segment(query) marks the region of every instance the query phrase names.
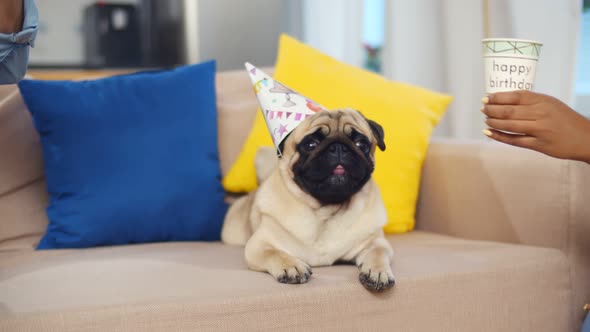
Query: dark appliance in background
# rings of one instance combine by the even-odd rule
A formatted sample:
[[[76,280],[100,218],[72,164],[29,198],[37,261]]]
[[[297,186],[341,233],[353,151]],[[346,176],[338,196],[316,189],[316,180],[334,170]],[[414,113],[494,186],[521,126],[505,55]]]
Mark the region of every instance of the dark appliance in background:
[[[148,67],[169,67],[187,63],[187,57],[185,47],[185,37],[186,1],[199,1],[197,0],[140,0],[138,5],[142,46],[143,64]]]
[[[84,32],[84,50],[86,62],[86,66],[91,68],[110,67],[140,67],[145,64],[142,55],[140,27],[137,7],[130,4],[114,4],[103,2],[97,2],[85,8],[84,13],[83,34]]]
[[[253,2],[259,5],[266,4],[262,15],[252,2],[229,0],[134,0],[134,4],[110,3],[106,1],[97,1],[85,9],[84,31],[86,62],[89,67],[141,67],[153,69],[164,68],[211,59],[217,59],[218,70],[243,68],[244,58],[249,59],[262,66],[274,64],[278,37],[283,30],[289,33],[296,23],[284,23],[286,19],[275,19],[287,15],[295,22],[301,21],[292,17],[301,17],[301,5],[296,1],[283,0],[277,1],[257,0]],[[246,39],[245,29],[248,33]]]
[[[110,67],[142,67],[157,68],[170,67],[181,64],[186,63],[184,36],[185,1],[198,1],[196,0],[139,0],[137,5],[99,1],[85,8],[83,28],[86,65],[91,68]]]

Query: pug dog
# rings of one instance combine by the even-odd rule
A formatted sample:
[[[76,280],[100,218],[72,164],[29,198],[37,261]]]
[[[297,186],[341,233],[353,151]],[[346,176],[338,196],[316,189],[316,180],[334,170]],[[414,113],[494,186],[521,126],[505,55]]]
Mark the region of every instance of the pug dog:
[[[381,291],[391,288],[395,282],[391,267],[393,251],[385,237],[382,228],[387,221],[386,213],[379,189],[371,178],[375,163],[374,155],[376,148],[385,150],[383,127],[375,122],[367,119],[358,111],[350,109],[317,112],[299,124],[280,145],[281,155],[273,168],[261,162],[264,158],[257,156],[259,188],[234,202],[226,215],[222,232],[222,242],[232,245],[245,245],[245,258],[250,269],[269,273],[280,283],[298,284],[307,282],[312,274],[311,267],[328,266],[338,262],[354,263],[358,266],[360,283],[370,291]]]

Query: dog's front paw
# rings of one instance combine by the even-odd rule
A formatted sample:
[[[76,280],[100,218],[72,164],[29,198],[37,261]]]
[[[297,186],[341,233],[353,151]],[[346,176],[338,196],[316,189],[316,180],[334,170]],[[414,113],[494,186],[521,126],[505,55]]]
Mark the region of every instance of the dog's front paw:
[[[358,267],[360,271],[359,275],[359,279],[362,285],[368,290],[378,292],[386,290],[393,287],[395,283],[395,280],[390,266],[368,266],[362,265]]]
[[[281,283],[294,284],[302,284],[307,282],[311,276],[312,272],[311,267],[300,259],[292,257],[280,257],[274,265],[270,270],[269,273],[274,276],[277,281]]]

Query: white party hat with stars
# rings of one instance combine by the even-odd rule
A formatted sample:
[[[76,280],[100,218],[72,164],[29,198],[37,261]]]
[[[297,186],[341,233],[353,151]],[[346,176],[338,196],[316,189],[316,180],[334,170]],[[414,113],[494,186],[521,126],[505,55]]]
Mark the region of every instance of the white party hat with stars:
[[[289,88],[283,84],[273,79],[262,71],[247,62],[245,65],[251,80],[264,117],[275,147],[279,155],[282,155],[279,147],[281,143],[287,136],[292,131],[304,120],[308,117],[325,108]]]

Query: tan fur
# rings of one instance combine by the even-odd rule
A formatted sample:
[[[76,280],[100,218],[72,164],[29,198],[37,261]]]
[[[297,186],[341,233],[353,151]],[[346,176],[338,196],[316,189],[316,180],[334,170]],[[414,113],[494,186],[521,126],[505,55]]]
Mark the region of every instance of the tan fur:
[[[308,281],[311,270],[310,266],[326,266],[340,260],[352,262],[359,266],[361,283],[369,289],[377,291],[391,287],[394,283],[391,268],[392,249],[384,237],[382,229],[386,222],[386,213],[377,185],[371,180],[345,204],[321,206],[317,200],[300,189],[293,179],[292,167],[299,157],[295,147],[304,137],[320,128],[327,134],[348,133],[354,128],[368,137],[373,137],[370,127],[360,113],[353,110],[321,111],[301,123],[286,140],[283,150],[283,157],[277,160],[266,153],[266,158],[257,158],[257,164],[263,159],[273,160],[276,166],[265,181],[260,186],[258,190],[236,201],[231,207],[226,217],[222,233],[222,240],[227,244],[245,245],[245,255],[248,266],[254,270],[267,272],[282,282],[299,283]],[[376,141],[372,141],[373,145],[372,156]]]

